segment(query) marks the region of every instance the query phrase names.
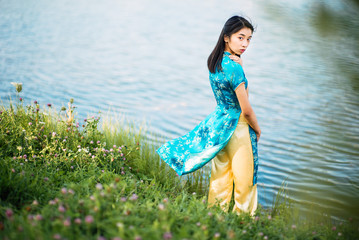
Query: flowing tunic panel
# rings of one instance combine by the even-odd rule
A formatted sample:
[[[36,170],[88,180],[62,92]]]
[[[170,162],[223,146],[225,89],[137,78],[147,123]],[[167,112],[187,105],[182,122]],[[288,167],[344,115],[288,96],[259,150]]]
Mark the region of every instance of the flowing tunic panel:
[[[157,149],[157,152],[162,159],[181,176],[195,171],[207,164],[227,144],[236,128],[241,113],[241,109],[235,91],[235,90],[242,82],[247,90],[248,83],[241,65],[233,61],[229,58],[230,52],[224,52],[222,60],[222,70],[215,73],[209,73],[209,79],[217,104],[213,112],[211,113],[191,131],[182,136],[167,142]],[[249,125],[250,138],[252,146],[254,164],[253,175],[253,186],[257,183],[258,156],[257,149],[257,138],[253,129]]]

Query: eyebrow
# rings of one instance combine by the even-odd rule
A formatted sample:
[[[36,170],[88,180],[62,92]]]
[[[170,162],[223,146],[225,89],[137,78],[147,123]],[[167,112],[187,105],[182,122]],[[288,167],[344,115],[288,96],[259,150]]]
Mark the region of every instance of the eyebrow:
[[[242,34],[238,34],[245,37],[247,35],[240,33]],[[248,37],[251,38],[253,36],[251,35]]]

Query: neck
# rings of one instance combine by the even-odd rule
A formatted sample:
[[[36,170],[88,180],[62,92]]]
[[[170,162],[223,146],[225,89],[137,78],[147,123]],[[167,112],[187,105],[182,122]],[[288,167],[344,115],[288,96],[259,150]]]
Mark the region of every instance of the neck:
[[[234,55],[236,55],[229,47],[227,42],[225,45],[225,47],[224,51],[226,51]]]

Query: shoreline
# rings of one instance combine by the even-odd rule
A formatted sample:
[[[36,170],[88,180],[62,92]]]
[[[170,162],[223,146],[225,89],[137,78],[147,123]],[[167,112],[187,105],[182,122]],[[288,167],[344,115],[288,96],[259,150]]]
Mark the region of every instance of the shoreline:
[[[1,175],[0,236],[4,239],[14,239],[27,236],[31,239],[44,238],[67,239],[184,239],[188,237],[198,239],[221,239],[225,237],[229,239],[243,239],[296,238],[301,237],[308,238],[331,239],[339,238],[353,239],[359,236],[358,219],[351,218],[344,221],[334,221],[328,216],[301,216],[299,211],[286,196],[286,191],[283,185],[272,208],[265,209],[260,205],[253,219],[247,214],[224,213],[219,207],[206,208],[206,192],[202,190],[206,182],[206,175],[200,170],[186,176],[186,180],[183,184],[180,178],[154,154],[156,148],[143,140],[142,132],[134,132],[134,126],[104,121],[99,129],[101,116],[85,119],[79,123],[74,117],[73,100],[70,100],[69,105],[58,114],[52,111],[52,105],[43,109],[36,103],[24,107],[20,102],[6,106],[0,106],[0,120],[1,128],[0,167]]]

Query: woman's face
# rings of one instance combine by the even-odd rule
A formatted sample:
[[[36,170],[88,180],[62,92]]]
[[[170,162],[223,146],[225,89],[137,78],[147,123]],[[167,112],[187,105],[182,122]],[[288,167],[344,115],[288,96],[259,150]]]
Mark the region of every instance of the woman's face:
[[[240,55],[246,50],[249,45],[250,41],[252,37],[252,32],[250,28],[245,27],[230,36],[231,37],[226,36],[224,37],[225,45],[225,51],[227,51],[231,53],[232,54]]]

